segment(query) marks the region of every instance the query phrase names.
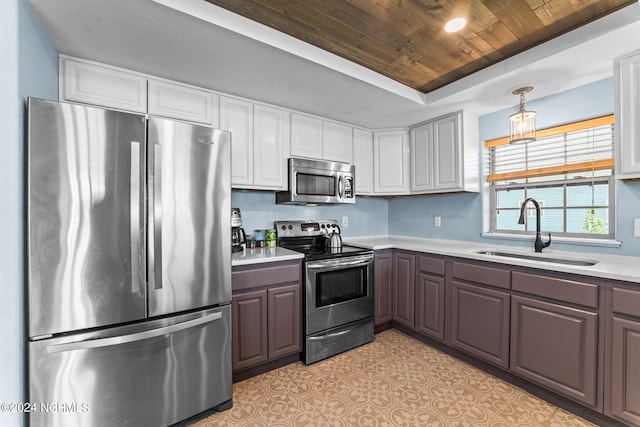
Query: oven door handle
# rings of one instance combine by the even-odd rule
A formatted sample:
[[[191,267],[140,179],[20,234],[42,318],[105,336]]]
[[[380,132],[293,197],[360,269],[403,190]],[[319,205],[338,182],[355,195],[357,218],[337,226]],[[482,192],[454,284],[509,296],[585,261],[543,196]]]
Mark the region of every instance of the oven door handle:
[[[352,267],[365,266],[373,261],[373,257],[366,256],[368,257],[359,257],[357,259],[350,261],[339,260],[320,261],[322,262],[308,263],[306,264],[306,268],[310,270],[325,270],[342,269],[346,267]]]

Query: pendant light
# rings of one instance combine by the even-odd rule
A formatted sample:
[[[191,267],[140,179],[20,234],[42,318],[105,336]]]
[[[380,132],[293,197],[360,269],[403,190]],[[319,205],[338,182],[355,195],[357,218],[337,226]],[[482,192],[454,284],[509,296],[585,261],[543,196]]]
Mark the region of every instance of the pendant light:
[[[526,86],[524,87],[513,90],[513,95],[520,95],[520,106],[519,111],[509,117],[511,131],[509,144],[522,144],[532,142],[536,140],[536,130],[535,123],[536,111],[528,111],[524,109],[524,94],[530,92],[534,88],[531,86]]]

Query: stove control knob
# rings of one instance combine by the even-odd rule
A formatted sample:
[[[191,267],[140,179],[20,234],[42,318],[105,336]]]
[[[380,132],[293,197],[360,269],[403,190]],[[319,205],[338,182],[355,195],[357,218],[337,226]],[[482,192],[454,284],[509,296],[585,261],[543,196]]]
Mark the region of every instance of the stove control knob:
[[[294,227],[290,224],[288,227],[289,230],[292,230],[293,228]]]
[[[283,231],[286,230],[286,226],[284,225],[283,224],[281,228]]]

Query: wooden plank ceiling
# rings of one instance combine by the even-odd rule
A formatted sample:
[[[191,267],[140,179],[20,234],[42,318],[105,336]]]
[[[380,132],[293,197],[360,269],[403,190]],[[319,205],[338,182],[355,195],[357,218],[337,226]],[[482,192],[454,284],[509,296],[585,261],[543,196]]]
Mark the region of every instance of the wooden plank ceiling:
[[[352,61],[422,92],[427,93],[558,36],[633,3],[638,0],[346,0],[204,0]],[[443,28],[446,21],[456,17],[464,17],[468,22],[466,27],[457,33],[446,33]]]

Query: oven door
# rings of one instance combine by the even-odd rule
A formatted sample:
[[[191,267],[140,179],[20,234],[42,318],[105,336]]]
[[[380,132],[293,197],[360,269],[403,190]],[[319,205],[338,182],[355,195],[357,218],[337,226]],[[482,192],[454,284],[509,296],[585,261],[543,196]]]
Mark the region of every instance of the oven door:
[[[373,317],[374,313],[374,295],[373,254],[306,262],[305,306],[306,312],[305,334],[308,335],[366,318]]]

